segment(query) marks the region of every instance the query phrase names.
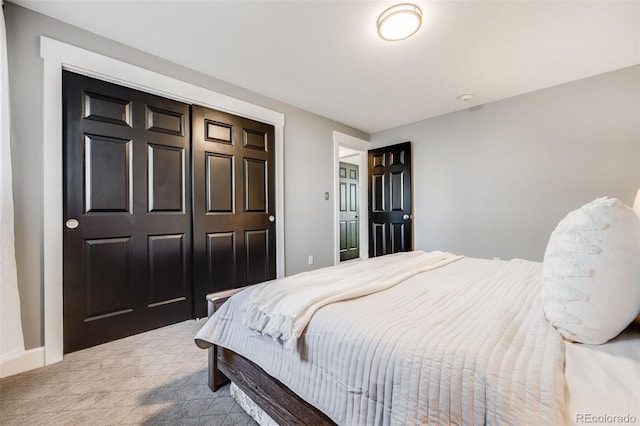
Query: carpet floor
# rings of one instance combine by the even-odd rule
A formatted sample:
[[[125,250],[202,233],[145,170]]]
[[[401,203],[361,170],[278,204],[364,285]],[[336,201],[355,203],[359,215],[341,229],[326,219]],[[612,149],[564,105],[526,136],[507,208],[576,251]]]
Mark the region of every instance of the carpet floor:
[[[204,322],[191,320],[65,355],[63,361],[45,367],[0,379],[0,422],[3,426],[76,425],[257,425],[230,396],[228,386],[213,394],[207,386],[207,352],[196,347],[193,337]]]

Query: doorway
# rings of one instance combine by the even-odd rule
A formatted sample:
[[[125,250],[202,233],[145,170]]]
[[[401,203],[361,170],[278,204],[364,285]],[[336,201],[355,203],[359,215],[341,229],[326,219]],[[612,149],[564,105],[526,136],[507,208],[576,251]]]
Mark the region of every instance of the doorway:
[[[369,238],[367,226],[368,221],[367,200],[367,154],[371,146],[370,142],[340,132],[334,131],[334,208],[334,227],[335,231],[334,244],[334,264],[338,264],[342,261],[360,258],[364,259],[369,257],[368,252]],[[341,176],[341,162],[352,167],[351,177],[355,174],[355,178],[348,183]],[[348,178],[350,173],[345,169],[343,175]],[[351,242],[346,238],[348,233],[351,237]],[[346,247],[351,245],[351,251]],[[345,186],[341,186],[341,180]],[[356,192],[350,194],[350,190]],[[350,209],[355,206],[355,210]],[[341,196],[341,190],[344,196]]]
[[[187,319],[206,316],[205,294],[276,278],[274,126],[199,106],[193,106],[119,85],[64,71],[63,76],[64,123],[63,130],[65,160],[64,177],[64,352],[70,352]]]

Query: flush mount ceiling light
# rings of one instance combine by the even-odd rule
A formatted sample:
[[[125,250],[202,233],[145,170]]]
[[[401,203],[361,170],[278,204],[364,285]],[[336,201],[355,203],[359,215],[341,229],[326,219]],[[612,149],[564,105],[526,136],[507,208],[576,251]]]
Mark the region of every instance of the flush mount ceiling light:
[[[379,17],[377,23],[378,34],[383,39],[389,41],[394,41],[403,40],[411,36],[417,32],[421,26],[422,22],[422,12],[420,8],[414,4],[405,3],[395,5],[385,10]]]

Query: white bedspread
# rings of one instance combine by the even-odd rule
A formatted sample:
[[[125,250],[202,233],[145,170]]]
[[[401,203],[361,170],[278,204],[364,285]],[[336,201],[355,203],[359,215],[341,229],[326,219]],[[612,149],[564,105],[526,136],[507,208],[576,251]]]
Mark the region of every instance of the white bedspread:
[[[320,308],[331,303],[365,296],[391,287],[414,275],[446,265],[463,257],[445,252],[434,252],[412,251],[377,257],[357,262],[346,263],[336,267],[302,273],[255,286],[242,307],[244,324],[251,328],[282,342],[286,350],[295,351],[297,341],[313,315]]]
[[[640,326],[632,325],[615,338],[603,345],[592,345],[576,343],[566,343],[565,361],[566,394],[567,404],[565,425],[579,425],[588,423],[605,424],[621,424],[625,423],[636,424],[640,419]]]
[[[250,359],[341,425],[406,425],[487,424],[498,425],[543,424],[563,424],[564,379],[563,375],[564,343],[559,335],[544,319],[540,296],[541,263],[518,260],[503,262],[464,258],[443,267],[416,275],[390,288],[361,298],[329,304],[316,312],[299,342],[300,353],[285,352],[280,344],[241,323],[240,307],[250,293],[245,291],[233,297],[209,320],[195,338],[200,347],[206,347],[208,342],[226,347]]]

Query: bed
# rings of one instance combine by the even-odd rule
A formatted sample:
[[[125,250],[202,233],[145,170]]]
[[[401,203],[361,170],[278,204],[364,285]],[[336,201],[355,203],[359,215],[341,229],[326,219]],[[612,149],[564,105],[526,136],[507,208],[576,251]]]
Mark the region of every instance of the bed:
[[[247,312],[252,296],[269,289],[273,282],[210,296],[210,305],[215,312],[196,337],[196,343],[210,352],[210,386],[215,390],[230,378],[237,398],[256,403],[252,414],[261,424],[350,425],[479,424],[534,424],[635,423],[640,417],[640,333],[634,324],[604,345],[568,343],[545,315],[543,304],[544,264],[520,259],[502,261],[453,256],[453,260],[422,270],[368,294],[336,300],[316,308],[300,334],[292,341],[288,333],[268,331],[269,325],[256,326]],[[375,270],[379,257],[309,272],[307,278],[344,277],[343,281],[360,280],[364,270]],[[404,268],[387,275],[400,276]],[[640,227],[631,234],[640,237]]]

